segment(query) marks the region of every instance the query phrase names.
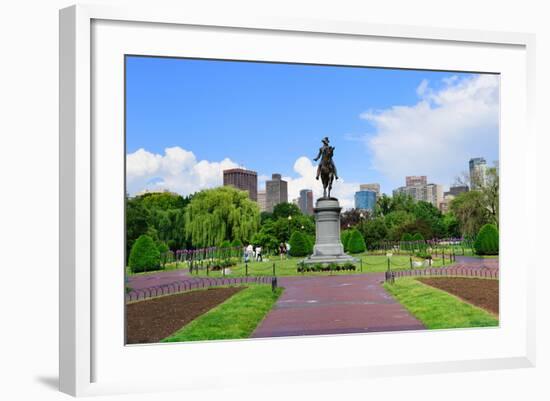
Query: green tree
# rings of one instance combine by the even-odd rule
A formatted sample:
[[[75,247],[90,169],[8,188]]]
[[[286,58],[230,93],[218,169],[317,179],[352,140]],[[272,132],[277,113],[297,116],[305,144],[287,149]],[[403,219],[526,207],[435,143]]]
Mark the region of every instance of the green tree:
[[[351,229],[347,243],[348,252],[352,253],[352,254],[364,252],[366,250],[366,246],[365,241],[363,237],[360,232],[356,229]]]
[[[480,230],[478,234],[474,243],[474,247],[476,254],[481,255],[499,255],[499,233],[497,227],[493,224],[485,224]]]
[[[383,217],[378,217],[366,221],[360,225],[363,236],[365,240],[366,244],[369,249],[374,249],[379,246],[380,242],[388,239],[389,232]]]
[[[185,234],[194,246],[199,247],[215,246],[225,240],[230,240],[238,239],[242,242],[248,243],[259,228],[260,222],[260,213],[257,203],[250,200],[246,192],[227,186],[212,189],[204,190],[195,194],[185,209],[184,218]]]
[[[132,247],[129,258],[129,266],[132,272],[136,273],[151,270],[156,270],[160,268],[160,252],[156,243],[149,235],[141,235],[135,242]]]
[[[289,253],[293,256],[301,257],[302,256],[306,256],[312,253],[312,248],[311,243],[306,234],[300,231],[296,231],[292,233],[289,241],[290,247]]]
[[[487,169],[486,176],[485,185],[483,185],[481,191],[484,197],[484,201],[486,205],[490,218],[491,223],[495,224],[498,229],[499,222],[499,177],[498,170],[495,166]]]
[[[277,249],[280,243],[274,235],[261,231],[253,235],[251,242],[254,245],[260,245],[263,249],[265,254],[270,251]]]
[[[456,198],[451,201],[450,207],[452,212],[458,221],[462,235],[474,237],[483,225],[491,222],[490,212],[487,208],[485,197],[481,191],[470,191],[459,194]]]
[[[127,261],[128,260],[131,249],[136,239],[140,236],[147,233],[148,227],[149,212],[139,201],[132,198],[126,198],[126,247],[127,245],[126,254]]]
[[[288,216],[297,216],[302,214],[300,210],[297,205],[292,203],[284,202],[276,205],[273,209],[272,217],[275,219],[282,218],[288,218]]]

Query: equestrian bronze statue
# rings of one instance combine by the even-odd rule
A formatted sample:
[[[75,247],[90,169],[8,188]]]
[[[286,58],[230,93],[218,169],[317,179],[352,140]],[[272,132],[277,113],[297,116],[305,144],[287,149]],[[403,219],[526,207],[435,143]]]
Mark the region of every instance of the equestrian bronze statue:
[[[323,145],[319,150],[318,156],[313,160],[317,162],[320,158],[320,162],[318,166],[316,178],[318,180],[320,175],[323,186],[323,198],[330,198],[330,193],[332,188],[332,184],[334,179],[338,180],[338,177],[336,167],[332,159],[335,148],[329,145],[329,140],[326,136],[322,141]]]

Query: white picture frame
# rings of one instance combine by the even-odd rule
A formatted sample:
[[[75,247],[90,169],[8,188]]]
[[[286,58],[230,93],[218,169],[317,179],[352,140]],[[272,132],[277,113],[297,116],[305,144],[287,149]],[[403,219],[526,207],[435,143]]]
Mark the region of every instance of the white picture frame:
[[[235,370],[235,375],[246,374],[249,380],[270,382],[274,380],[317,380],[428,373],[534,366],[535,356],[534,321],[534,262],[531,251],[520,256],[510,245],[523,240],[514,235],[510,227],[523,227],[533,233],[537,205],[521,208],[526,202],[526,195],[513,192],[508,182],[515,181],[527,186],[535,181],[535,135],[532,127],[534,106],[534,36],[530,34],[367,24],[355,21],[296,20],[283,18],[248,18],[214,15],[188,15],[182,10],[79,5],[60,10],[60,390],[69,394],[82,395],[206,388],[213,385],[201,371],[186,371],[184,365],[179,375],[148,375],[146,380],[122,374],[121,364],[129,365],[137,358],[164,358],[176,352],[189,358],[211,352],[251,361],[257,355],[266,355],[272,366],[259,359],[252,368],[243,362]],[[103,50],[117,60],[124,50],[119,44],[136,39],[140,30],[150,29],[139,45],[149,53],[154,52],[160,38],[168,38],[190,26],[200,34],[213,30],[217,39],[223,35],[263,35],[265,47],[275,49],[281,35],[309,40],[382,41],[390,47],[404,41],[413,46],[434,45],[444,54],[447,46],[458,52],[472,49],[482,53],[489,49],[505,54],[502,59],[494,58],[490,72],[510,71],[503,77],[515,85],[519,99],[509,99],[511,92],[504,87],[502,104],[504,145],[501,151],[503,233],[501,237],[501,295],[505,297],[517,296],[520,301],[501,317],[501,328],[494,330],[469,330],[345,336],[334,336],[293,339],[241,341],[135,347],[124,347],[122,342],[105,345],[105,332],[110,329],[120,332],[122,327],[109,327],[106,323],[120,319],[120,315],[106,317],[103,311],[112,291],[121,283],[97,270],[97,261],[104,257],[97,240],[105,228],[105,212],[103,196],[119,196],[111,190],[120,183],[121,170],[114,174],[114,180],[106,184],[102,178],[108,169],[120,167],[121,154],[117,153],[121,138],[95,139],[93,127],[102,124],[101,104],[94,103],[94,96],[104,96],[101,88],[94,87],[92,78],[105,79],[102,68],[113,64]],[[419,359],[417,354],[402,352],[398,361],[371,352],[372,360],[363,360],[329,351],[351,346],[365,348],[375,341],[377,347],[402,339],[420,344],[429,335],[432,342],[461,339],[471,343],[473,338],[500,343],[488,351],[456,349],[465,356]],[[385,54],[398,61],[382,61],[378,66],[417,68],[404,54]],[[286,370],[276,357],[286,349],[293,354],[304,356]],[[230,372],[215,380],[217,386],[235,385]],[[172,52],[178,45],[167,40],[160,53]],[[321,342],[328,351],[323,360],[316,359]],[[112,109],[115,118],[120,125],[120,101]],[[108,351],[110,347],[120,347],[119,361]],[[519,166],[511,166],[510,152],[515,152]],[[511,127],[523,130],[524,135],[515,137]],[[123,91],[115,77],[111,89]],[[98,301],[96,292],[104,290],[106,299]],[[102,373],[106,364],[113,365],[112,373]],[[440,61],[426,62],[425,68],[434,68]],[[115,207],[117,215],[111,221],[120,222],[120,208]],[[522,271],[506,268],[518,262]],[[321,56],[328,63],[334,53]],[[111,146],[105,141],[111,139],[120,141]],[[511,214],[512,205],[523,211]],[[114,231],[122,234],[123,227],[115,226]],[[205,48],[216,45],[204,41]],[[530,249],[530,244],[522,243],[524,249]]]

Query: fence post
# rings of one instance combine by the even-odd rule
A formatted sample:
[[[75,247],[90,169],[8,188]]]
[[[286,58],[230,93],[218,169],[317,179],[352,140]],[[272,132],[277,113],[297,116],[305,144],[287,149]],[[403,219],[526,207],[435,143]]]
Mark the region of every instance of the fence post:
[[[410,255],[410,269],[414,269],[413,268],[412,255],[411,257]]]
[[[445,265],[445,253],[443,248],[442,251],[442,264]]]
[[[361,257],[360,259],[360,270],[362,273],[363,269],[363,261]]]
[[[208,277],[209,275],[209,273],[210,263],[209,261],[206,268],[206,273]]]
[[[273,262],[273,276],[277,275],[275,273],[275,262]]]
[[[391,258],[387,257],[387,269],[389,273],[390,269],[390,265],[391,261],[390,263],[390,259]]]
[[[248,276],[248,262],[246,262],[245,265],[245,276]]]
[[[272,279],[271,285],[272,283],[272,292],[274,292],[276,290],[277,286],[277,279],[278,278],[274,277]]]

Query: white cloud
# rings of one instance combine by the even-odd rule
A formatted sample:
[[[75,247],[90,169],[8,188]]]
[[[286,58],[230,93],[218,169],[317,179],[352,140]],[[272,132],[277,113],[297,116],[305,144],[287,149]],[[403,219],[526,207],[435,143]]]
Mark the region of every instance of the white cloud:
[[[205,160],[198,161],[193,153],[179,147],[166,148],[164,154],[155,154],[142,149],[127,155],[127,185],[129,194],[133,195],[145,189],[152,190],[167,189],[185,195],[204,189],[223,185],[223,169],[240,167],[227,157],[220,162],[212,162]],[[314,200],[322,196],[322,182],[315,179],[317,165],[303,155],[296,160],[293,168],[298,176],[282,178],[288,182],[288,190],[289,202],[298,197],[301,189],[312,189],[314,193]],[[342,207],[351,209],[354,205],[354,194],[358,187],[357,183],[347,183],[341,178],[333,183],[332,195],[339,198]],[[272,177],[264,174],[259,174],[259,184],[264,181]]]
[[[288,182],[288,192],[289,202],[298,197],[301,189],[312,189],[315,200],[323,195],[323,190],[321,180],[315,180],[317,166],[311,160],[304,156],[297,158],[293,168],[298,175],[298,178],[288,177],[283,177],[284,180]],[[346,209],[354,207],[354,193],[359,189],[359,184],[355,183],[347,183],[341,178],[333,182],[333,189],[330,195],[339,199],[341,206]]]
[[[361,118],[369,121],[375,127],[375,134],[363,137],[373,156],[373,167],[387,177],[394,186],[404,185],[404,176],[409,175],[427,175],[430,181],[446,185],[457,175],[466,168],[469,158],[476,156],[488,156],[497,153],[499,110],[499,81],[496,75],[477,75],[473,77],[460,79],[456,76],[442,80],[443,88],[436,90],[431,88],[428,81],[424,80],[417,87],[418,103],[412,106],[394,106],[385,110],[369,111],[361,114]]]
[[[128,192],[132,195],[144,189],[152,190],[159,189],[166,189],[186,195],[193,193],[202,189],[215,187],[223,184],[223,170],[238,167],[236,163],[226,158],[219,162],[211,162],[204,160],[198,161],[193,153],[179,147],[165,148],[164,155],[156,154],[140,149],[133,153],[127,155],[127,182]]]

